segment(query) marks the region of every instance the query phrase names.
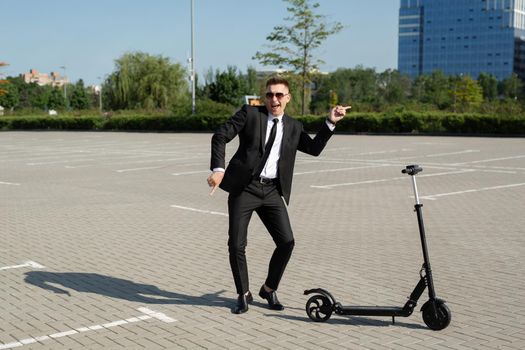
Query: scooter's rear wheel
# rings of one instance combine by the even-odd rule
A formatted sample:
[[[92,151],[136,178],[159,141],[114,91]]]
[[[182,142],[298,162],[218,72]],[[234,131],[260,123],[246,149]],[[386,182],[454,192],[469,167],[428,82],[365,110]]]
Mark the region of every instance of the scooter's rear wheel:
[[[435,300],[437,301],[429,301],[423,306],[422,311],[422,316],[425,323],[429,328],[436,331],[445,329],[449,325],[451,321],[451,311],[444,302]]]
[[[327,321],[330,317],[332,313],[332,304],[326,296],[322,295],[314,295],[307,300],[306,307],[306,312],[310,319],[316,322],[322,322]]]

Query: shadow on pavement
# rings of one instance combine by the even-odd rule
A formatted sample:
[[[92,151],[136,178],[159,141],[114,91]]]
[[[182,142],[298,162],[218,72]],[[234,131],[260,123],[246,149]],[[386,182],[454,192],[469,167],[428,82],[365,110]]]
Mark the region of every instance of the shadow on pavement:
[[[420,324],[414,324],[403,322],[399,322],[400,318],[396,318],[394,325],[391,320],[389,321],[379,319],[360,316],[356,316],[352,317],[348,316],[338,317],[336,315],[336,318],[332,318],[324,323],[343,325],[350,326],[361,326],[384,327],[392,326],[394,327],[398,326],[407,328],[416,329],[428,329]],[[289,320],[316,323],[306,316],[302,317],[292,316],[288,315],[272,314],[267,316],[278,317]]]
[[[25,281],[31,284],[49,291],[59,294],[71,295],[68,289],[84,293],[92,293],[139,303],[158,304],[171,304],[198,305],[231,308],[236,301],[232,299],[219,296],[225,291],[223,290],[213,293],[204,294],[201,296],[195,296],[162,290],[153,285],[143,284],[124,279],[93,273],[59,272],[31,271],[26,273]]]

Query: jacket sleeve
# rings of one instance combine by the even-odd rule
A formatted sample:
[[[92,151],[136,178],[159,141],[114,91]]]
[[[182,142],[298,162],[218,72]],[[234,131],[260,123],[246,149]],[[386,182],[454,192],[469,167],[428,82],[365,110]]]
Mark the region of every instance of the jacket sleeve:
[[[247,105],[244,105],[240,110],[233,115],[230,119],[220,126],[217,129],[212,137],[211,144],[211,155],[210,170],[217,168],[225,168],[225,156],[226,144],[236,137],[243,128],[246,122],[247,112]]]
[[[302,129],[298,146],[298,150],[305,153],[315,156],[318,156],[322,151],[333,134],[334,132],[323,122],[320,129],[313,139],[311,136]]]

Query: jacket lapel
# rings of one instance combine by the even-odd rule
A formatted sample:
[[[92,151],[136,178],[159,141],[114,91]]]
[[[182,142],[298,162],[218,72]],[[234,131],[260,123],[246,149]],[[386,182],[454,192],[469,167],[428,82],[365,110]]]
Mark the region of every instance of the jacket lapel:
[[[259,113],[260,125],[260,149],[261,155],[265,153],[264,152],[265,143],[268,119],[268,117],[266,113],[261,112]]]
[[[290,128],[291,124],[289,120],[291,118],[285,114],[282,119],[283,127],[283,135],[281,144],[280,153],[281,157],[285,153],[285,149],[289,146],[289,142]]]

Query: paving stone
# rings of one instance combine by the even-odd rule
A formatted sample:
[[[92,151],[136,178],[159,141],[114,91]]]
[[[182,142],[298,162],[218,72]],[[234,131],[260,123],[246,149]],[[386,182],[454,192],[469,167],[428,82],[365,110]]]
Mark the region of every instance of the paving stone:
[[[297,243],[278,295],[287,308],[282,312],[271,311],[258,296],[246,315],[231,314],[236,297],[227,254],[227,216],[227,195],[220,191],[210,198],[205,180],[208,175],[211,135],[182,133],[0,132],[0,345],[65,331],[93,327],[87,331],[17,347],[17,349],[282,349],[523,349],[525,345],[525,283],[522,277],[525,273],[525,202],[525,138],[515,138],[335,135],[320,157],[298,154],[289,213]],[[402,305],[418,281],[422,257],[410,179],[400,169],[414,162],[425,169],[417,178],[437,295],[447,301],[452,313],[451,326],[437,333],[426,328],[419,310],[428,297],[424,293],[411,317],[407,318],[365,317],[332,315],[326,323],[313,323],[306,314],[304,289],[327,288],[342,305]],[[265,278],[274,243],[256,215],[251,222],[247,252],[252,292],[256,293]],[[177,321],[168,323],[139,311],[142,306]],[[46,268],[23,267],[3,269],[29,261],[37,262]],[[233,141],[226,151],[231,157],[237,142]],[[124,320],[132,321],[113,326],[100,326]]]

